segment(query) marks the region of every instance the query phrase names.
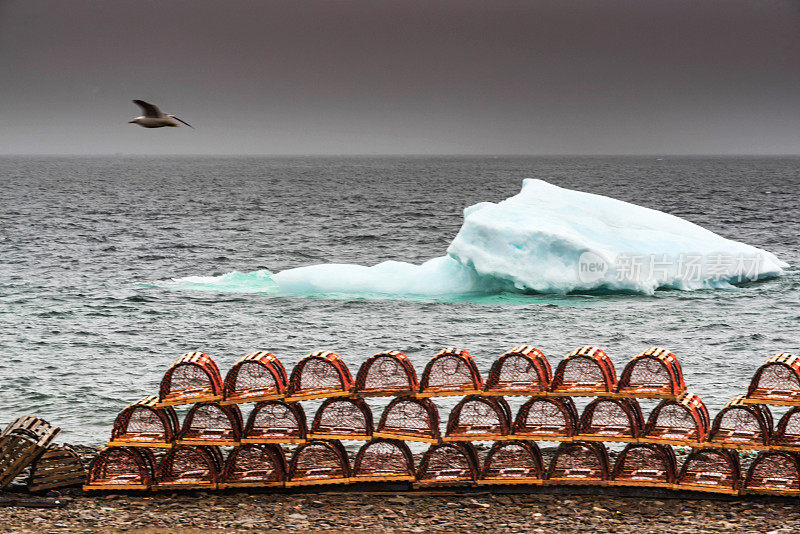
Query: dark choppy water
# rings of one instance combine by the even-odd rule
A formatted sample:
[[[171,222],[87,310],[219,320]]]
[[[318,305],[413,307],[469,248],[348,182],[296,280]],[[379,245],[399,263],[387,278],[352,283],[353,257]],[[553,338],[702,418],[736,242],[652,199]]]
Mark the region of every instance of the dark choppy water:
[[[156,391],[161,374],[180,353],[197,349],[211,353],[224,372],[240,357],[253,349],[272,350],[289,366],[310,351],[324,348],[341,353],[354,372],[366,356],[387,348],[407,352],[419,370],[440,347],[454,345],[469,349],[485,374],[495,357],[515,344],[530,343],[542,348],[553,362],[582,343],[603,346],[620,369],[629,358],[653,344],[669,347],[681,358],[690,388],[700,393],[713,412],[745,388],[757,364],[776,351],[800,351],[800,221],[797,210],[800,158],[185,158],[4,158],[0,165],[0,424],[22,413],[36,413],[65,428],[67,439],[98,444],[106,438],[116,413],[130,401]],[[480,201],[499,201],[518,192],[523,178],[531,177],[656,208],[685,218],[726,236],[769,250],[792,265],[787,276],[729,291],[659,292],[654,296],[498,296],[474,302],[432,302],[393,300],[280,298],[259,294],[174,291],[154,286],[155,282],[192,275],[217,275],[233,271],[277,270],[332,261],[371,265],[388,259],[418,263],[443,254],[461,224],[462,208]]]

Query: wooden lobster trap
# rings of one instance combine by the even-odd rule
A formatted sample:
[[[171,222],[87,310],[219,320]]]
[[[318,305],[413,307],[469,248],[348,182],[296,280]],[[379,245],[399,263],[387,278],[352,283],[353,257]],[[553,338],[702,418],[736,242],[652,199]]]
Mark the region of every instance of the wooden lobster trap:
[[[800,459],[795,453],[780,451],[768,451],[760,453],[750,466],[741,493],[752,494],[766,494],[792,496],[800,496]]]
[[[506,396],[521,395],[543,395],[548,391],[552,377],[552,371],[548,360],[539,349],[527,345],[515,347],[498,358],[491,367],[484,386],[484,395],[502,395]]]
[[[27,467],[45,452],[60,431],[60,428],[51,425],[45,421],[33,416],[23,416],[10,423],[0,434],[0,490],[8,485]]]
[[[511,415],[509,406],[503,397],[484,397],[476,395],[468,395],[458,403],[450,413],[444,441],[473,441],[486,440],[490,441],[507,439],[511,429]]]
[[[28,491],[32,493],[66,487],[83,485],[86,481],[87,473],[78,455],[68,447],[51,447],[46,451],[32,464],[28,480]]]
[[[157,468],[155,477],[156,489],[216,489],[219,477],[222,466],[222,454],[217,446],[203,446],[179,445],[169,450],[159,463]]]
[[[430,399],[406,396],[393,399],[385,408],[377,427],[373,433],[374,437],[390,438],[408,441],[413,441],[429,443],[437,443],[441,442],[439,413],[437,407]]]
[[[547,478],[547,484],[588,485],[605,485],[609,479],[610,471],[608,454],[604,444],[597,442],[570,442],[560,444],[549,466]]]
[[[286,394],[288,380],[286,371],[283,365],[273,353],[263,351],[248,354],[238,361],[228,372],[223,383],[223,399],[220,403],[224,405],[229,404],[264,401],[283,398]]]
[[[237,405],[222,405],[217,402],[196,403],[186,415],[184,422],[176,437],[176,443],[183,445],[201,445],[234,446],[238,445],[242,437],[243,430],[242,415]]]
[[[741,478],[739,457],[737,452],[729,449],[694,449],[686,459],[680,471],[675,488],[699,491],[732,494],[738,494]]]
[[[677,463],[675,453],[669,445],[645,444],[628,444],[617,459],[612,472],[612,480],[608,482],[609,485],[624,486],[639,486],[672,488],[677,478]]]
[[[749,386],[747,396],[743,402],[757,404],[796,405],[800,405],[800,357],[787,353],[781,353],[771,357],[756,371]]]
[[[126,447],[108,447],[101,450],[91,463],[89,467],[86,482],[83,489],[87,491],[96,490],[146,490],[151,488],[154,482],[154,468],[156,459],[151,449]]]
[[[577,439],[588,441],[627,442],[635,442],[640,435],[644,427],[644,422],[641,409],[636,399],[620,398],[597,398],[588,404],[580,419]]]
[[[241,439],[241,443],[304,443],[307,438],[307,426],[305,413],[301,405],[296,402],[287,402],[280,400],[260,401],[253,409],[250,414]]]
[[[662,400],[651,413],[639,441],[660,444],[691,446],[699,446],[700,442],[705,441],[709,431],[709,416],[707,408],[700,398],[695,394],[687,392],[677,400]]]
[[[157,407],[158,397],[153,395],[141,399],[125,408],[117,417],[113,425],[111,439],[106,446],[137,447],[152,447],[171,448],[176,435],[179,429],[179,424],[174,410],[171,406]]]
[[[716,416],[709,433],[708,442],[710,446],[739,449],[760,450],[766,450],[770,444],[773,425],[772,415],[766,406],[743,403],[744,396],[738,396],[727,403],[723,409]]]
[[[774,450],[800,451],[800,407],[793,407],[782,416],[777,425],[771,440],[771,448]]]
[[[219,489],[245,487],[283,487],[286,481],[288,468],[283,449],[277,444],[246,444],[232,449],[227,458],[218,485]]]
[[[353,388],[353,382],[351,374],[345,363],[338,354],[327,351],[317,351],[306,356],[295,365],[290,376],[286,401],[294,401],[333,397],[349,396]]]
[[[513,425],[512,436],[517,439],[530,440],[557,441],[571,441],[577,433],[578,414],[573,400],[568,397],[553,398],[549,397],[533,397],[520,407]]]
[[[429,486],[469,486],[474,485],[479,477],[479,464],[477,451],[471,442],[458,442],[438,445],[431,445],[422,458],[417,473],[417,481],[414,487]]]
[[[351,477],[351,482],[413,482],[415,478],[415,473],[413,457],[411,451],[403,441],[392,439],[378,438],[363,445],[356,456]]]
[[[424,370],[420,382],[418,397],[454,396],[479,394],[483,388],[482,378],[474,361],[467,351],[454,348],[444,348],[429,361]]]
[[[371,356],[361,365],[355,380],[354,391],[357,396],[363,397],[394,396],[411,395],[417,393],[419,386],[416,371],[409,359],[404,353],[397,351],[386,351]]]
[[[480,477],[477,481],[478,485],[531,484],[541,484],[544,477],[544,466],[540,450],[534,441],[512,440],[508,441],[496,442],[487,455]]]
[[[157,407],[217,401],[222,400],[222,379],[217,365],[207,353],[193,352],[185,354],[176,360],[167,371],[161,381]]]
[[[549,394],[567,396],[608,396],[613,394],[615,389],[617,380],[614,366],[607,354],[599,348],[586,346],[576,349],[569,353],[558,365],[552,379]]]
[[[295,450],[289,465],[289,474],[286,486],[316,485],[323,484],[341,484],[350,482],[350,467],[347,453],[341,442],[334,440],[327,441],[315,440],[299,445]]]
[[[617,395],[634,398],[658,398],[675,400],[686,391],[686,387],[681,367],[676,356],[666,349],[653,347],[640,353],[629,362],[622,373],[616,389]]]
[[[357,440],[370,440],[374,429],[372,412],[368,404],[362,398],[329,398],[324,401],[317,411],[308,435],[308,439],[334,439]]]

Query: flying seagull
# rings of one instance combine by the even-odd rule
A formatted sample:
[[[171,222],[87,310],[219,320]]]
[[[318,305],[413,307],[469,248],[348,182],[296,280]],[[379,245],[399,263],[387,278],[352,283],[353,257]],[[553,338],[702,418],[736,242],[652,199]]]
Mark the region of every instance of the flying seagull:
[[[178,121],[192,128],[192,126],[184,121],[173,115],[163,113],[156,105],[140,100],[133,100],[133,102],[142,108],[144,114],[128,122],[133,123],[146,128],[175,127],[179,127]]]

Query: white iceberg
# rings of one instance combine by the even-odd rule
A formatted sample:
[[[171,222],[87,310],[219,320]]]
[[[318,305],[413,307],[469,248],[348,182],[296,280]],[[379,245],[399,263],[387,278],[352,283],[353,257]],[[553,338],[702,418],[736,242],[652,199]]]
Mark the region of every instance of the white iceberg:
[[[191,277],[174,280],[169,287],[226,291],[264,292],[279,295],[318,296],[407,296],[430,297],[496,293],[508,291],[564,294],[574,292],[605,291],[651,294],[660,287],[686,290],[730,287],[734,284],[782,275],[788,265],[770,252],[722,237],[693,223],[672,215],[607,197],[561,188],[540,180],[527,179],[519,194],[498,203],[481,202],[464,210],[464,223],[443,257],[434,258],[420,265],[391,261],[372,266],[344,264],[321,264],[285,270],[275,274],[268,271],[249,273],[235,272],[216,277]]]

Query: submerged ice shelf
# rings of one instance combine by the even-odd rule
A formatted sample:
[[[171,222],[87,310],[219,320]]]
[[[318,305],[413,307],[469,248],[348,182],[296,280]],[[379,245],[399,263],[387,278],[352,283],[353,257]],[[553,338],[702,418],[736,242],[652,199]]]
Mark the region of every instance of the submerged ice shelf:
[[[552,294],[599,291],[651,294],[661,288],[687,290],[731,287],[735,284],[782,275],[788,265],[771,253],[747,244],[724,238],[702,227],[673,215],[603,196],[561,188],[541,180],[527,179],[518,194],[498,203],[483,202],[464,209],[463,225],[443,256],[418,265],[390,260],[373,266],[345,264],[322,264],[290,269],[275,273],[263,270],[250,273],[235,272],[215,277],[188,277],[173,280],[167,284],[171,288],[239,292],[261,292],[279,295],[417,296],[429,297],[508,292],[532,292]]]

